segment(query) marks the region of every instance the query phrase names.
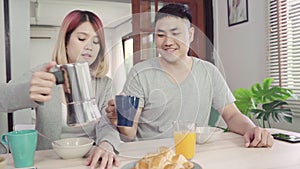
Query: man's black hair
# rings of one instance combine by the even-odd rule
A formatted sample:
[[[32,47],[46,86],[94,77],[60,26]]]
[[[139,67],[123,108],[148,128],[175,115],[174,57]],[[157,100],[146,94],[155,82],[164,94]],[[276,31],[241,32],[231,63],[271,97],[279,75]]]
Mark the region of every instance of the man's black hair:
[[[159,10],[155,17],[155,24],[160,19],[169,16],[174,16],[179,17],[183,19],[188,19],[192,24],[192,19],[191,12],[188,6],[180,3],[172,3],[164,6]]]

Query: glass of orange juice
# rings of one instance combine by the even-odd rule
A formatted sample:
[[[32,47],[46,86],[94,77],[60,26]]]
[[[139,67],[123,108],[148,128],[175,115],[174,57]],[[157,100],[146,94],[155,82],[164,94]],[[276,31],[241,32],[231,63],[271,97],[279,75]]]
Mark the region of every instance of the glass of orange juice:
[[[196,139],[196,124],[192,122],[186,121],[182,121],[178,120],[173,122],[174,136],[174,140],[176,152],[177,155],[180,154],[184,155],[186,159],[192,159],[195,153]]]

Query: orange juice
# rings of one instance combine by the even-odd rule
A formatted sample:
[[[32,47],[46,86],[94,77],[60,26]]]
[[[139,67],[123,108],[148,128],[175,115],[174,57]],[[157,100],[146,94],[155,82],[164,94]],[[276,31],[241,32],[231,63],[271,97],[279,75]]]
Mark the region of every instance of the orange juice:
[[[176,153],[177,155],[180,154],[184,155],[185,157],[185,158],[189,159],[193,158],[194,154],[195,154],[196,136],[196,132],[192,131],[175,131],[174,133],[174,137]]]

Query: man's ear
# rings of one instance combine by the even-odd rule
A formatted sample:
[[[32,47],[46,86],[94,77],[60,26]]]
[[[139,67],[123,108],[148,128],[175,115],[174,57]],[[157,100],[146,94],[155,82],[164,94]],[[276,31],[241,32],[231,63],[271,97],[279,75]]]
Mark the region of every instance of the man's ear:
[[[190,27],[189,30],[189,38],[190,44],[194,39],[194,34],[195,30],[194,27]]]

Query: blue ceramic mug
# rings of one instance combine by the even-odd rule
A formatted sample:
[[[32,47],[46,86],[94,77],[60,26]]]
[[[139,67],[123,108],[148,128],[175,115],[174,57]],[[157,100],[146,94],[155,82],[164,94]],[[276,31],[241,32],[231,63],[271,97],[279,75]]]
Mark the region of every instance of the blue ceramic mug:
[[[132,127],[136,113],[138,109],[139,102],[139,98],[134,96],[116,95],[115,98],[116,102],[117,120],[118,118],[117,125],[120,126],[125,126]]]
[[[6,133],[1,136],[1,140],[3,144],[8,145],[13,157],[14,163],[15,168],[20,168],[33,166],[34,162],[34,156],[37,144],[37,131],[35,130],[22,130],[18,131],[14,131]]]

